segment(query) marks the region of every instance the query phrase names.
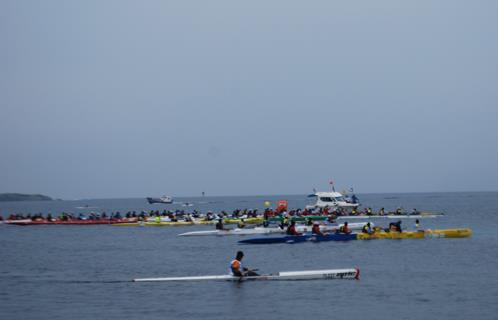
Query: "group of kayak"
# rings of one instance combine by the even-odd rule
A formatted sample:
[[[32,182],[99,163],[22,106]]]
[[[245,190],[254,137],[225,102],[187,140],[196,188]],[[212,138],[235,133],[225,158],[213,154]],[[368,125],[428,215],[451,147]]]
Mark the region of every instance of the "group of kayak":
[[[374,225],[370,222],[362,223],[361,231],[356,233],[351,230],[347,221],[337,227],[333,232],[329,233],[323,231],[318,223],[314,223],[310,233],[299,232],[294,221],[287,228],[285,236],[275,237],[267,237],[247,239],[238,242],[242,244],[259,244],[282,243],[294,243],[310,241],[314,242],[331,241],[365,240],[376,239],[394,239],[415,238],[436,237],[459,238],[471,236],[472,231],[466,228],[458,229],[446,229],[426,230],[420,229],[420,225],[419,220],[416,220],[415,227],[416,231],[403,231],[401,228],[401,219],[396,222],[391,222],[387,228],[383,229]]]
[[[208,212],[204,214],[196,210],[189,212],[182,210],[165,210],[161,212],[157,210],[135,212],[130,210],[122,215],[119,211],[108,214],[104,211],[100,213],[92,212],[85,214],[81,213],[77,214],[63,212],[57,216],[39,214],[11,214],[4,220],[0,214],[0,222],[9,224],[28,225],[51,224],[74,224],[81,225],[104,224],[119,224],[131,226],[145,225],[162,226],[205,224],[214,224],[221,219],[228,224],[259,224],[275,222],[296,221],[327,221],[332,222],[338,219],[379,218],[405,218],[436,217],[441,214],[420,212],[415,209],[408,213],[399,208],[392,212],[386,212],[383,207],[375,214],[370,207],[358,212],[355,207],[351,212],[347,213],[342,210],[331,210],[327,208],[280,210],[276,210],[268,208],[261,213],[256,209],[236,209],[229,213],[223,210],[218,213]]]

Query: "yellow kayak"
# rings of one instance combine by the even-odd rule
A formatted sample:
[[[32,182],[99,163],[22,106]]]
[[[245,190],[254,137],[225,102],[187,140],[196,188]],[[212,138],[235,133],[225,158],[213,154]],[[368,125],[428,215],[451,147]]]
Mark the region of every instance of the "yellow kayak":
[[[192,222],[184,221],[180,221],[172,222],[174,221],[170,221],[166,222],[146,222],[145,221],[144,226],[180,226],[191,225],[195,224]]]
[[[470,237],[472,234],[472,230],[469,228],[462,228],[458,229],[444,229],[426,230],[425,233],[429,236],[438,237],[453,238],[457,238]]]
[[[420,239],[425,237],[425,233],[424,231],[420,231],[386,232],[382,231],[380,232],[376,232],[372,234],[364,233],[358,233],[357,235],[357,239],[361,240],[380,239],[400,239],[411,238]]]
[[[245,218],[243,219],[237,218],[235,219],[231,218],[227,218],[223,220],[225,224],[237,224],[243,220],[244,223],[249,224],[254,224],[263,223],[265,219],[261,218]]]

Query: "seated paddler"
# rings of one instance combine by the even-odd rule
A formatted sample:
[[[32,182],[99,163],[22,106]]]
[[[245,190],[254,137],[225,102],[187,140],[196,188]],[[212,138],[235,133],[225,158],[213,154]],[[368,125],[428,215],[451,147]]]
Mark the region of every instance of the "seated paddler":
[[[243,267],[241,262],[244,256],[244,254],[242,251],[238,251],[234,260],[233,259],[230,265],[230,267],[231,275],[240,277],[249,276],[257,276],[260,274],[258,274],[252,270]]]
[[[312,230],[312,234],[317,235],[323,236],[325,234],[320,230],[320,226],[316,221],[313,225]]]
[[[295,221],[292,221],[290,225],[288,227],[286,231],[286,234],[289,235],[298,236],[302,234],[298,232],[297,233],[296,225]]]

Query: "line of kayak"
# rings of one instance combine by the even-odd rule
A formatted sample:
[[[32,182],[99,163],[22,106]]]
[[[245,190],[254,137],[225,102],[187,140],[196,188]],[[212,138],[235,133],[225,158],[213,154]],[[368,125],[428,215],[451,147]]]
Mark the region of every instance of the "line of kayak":
[[[367,240],[376,239],[422,239],[428,237],[457,238],[470,237],[472,233],[471,229],[466,228],[464,229],[444,229],[412,231],[394,232],[376,232],[372,234],[364,233],[355,233],[347,234],[337,233],[321,235],[307,234],[293,236],[269,237],[265,237],[246,239],[237,242],[241,244],[263,244],[286,243],[316,242],[333,241]]]
[[[328,279],[359,279],[360,271],[357,267],[350,269],[337,269],[321,270],[299,271],[280,272],[276,274],[272,274],[264,275],[239,277],[231,275],[196,276],[184,277],[145,278],[133,279],[134,282],[152,282],[165,281],[169,282],[178,281],[235,281],[268,280],[305,280]]]
[[[56,219],[44,219],[34,220],[30,219],[10,220],[3,220],[3,224],[27,226],[32,225],[101,225],[108,224],[116,226],[125,226],[129,227],[144,226],[177,226],[200,225],[208,225],[215,224],[217,220],[194,219],[190,221],[181,220],[173,221],[162,218],[155,220],[155,218],[149,218],[145,221],[138,221],[138,218],[134,217],[133,218],[107,219],[70,219],[66,220]],[[442,216],[442,214],[422,213],[417,215],[360,215],[338,216],[336,220],[353,219],[361,219],[365,220],[382,218],[387,219],[411,219],[434,218]],[[261,224],[265,221],[263,217],[252,217],[248,218],[223,218],[223,224],[236,224],[240,223],[249,224]],[[293,216],[288,218],[289,222],[322,221],[326,221],[331,217],[316,215],[309,216]],[[281,217],[272,217],[267,221],[277,223],[285,220]]]
[[[24,219],[20,220],[7,220],[3,221],[5,224],[22,226],[39,225],[110,225],[128,223],[137,223],[138,218],[123,218],[119,219],[113,219],[81,220],[77,219],[63,220],[58,219],[50,220],[45,219],[39,220]]]

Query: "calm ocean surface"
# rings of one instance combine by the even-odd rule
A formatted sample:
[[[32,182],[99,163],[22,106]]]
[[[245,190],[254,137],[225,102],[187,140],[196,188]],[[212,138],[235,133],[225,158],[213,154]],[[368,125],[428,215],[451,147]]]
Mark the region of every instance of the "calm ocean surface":
[[[16,226],[0,225],[0,319],[255,319],[412,319],[498,319],[498,192],[484,193],[359,194],[363,206],[391,209],[401,206],[409,210],[416,208],[423,211],[445,212],[445,217],[421,220],[424,228],[445,228],[468,227],[474,231],[472,238],[454,239],[414,239],[260,245],[237,245],[238,237],[177,237],[179,233],[197,230],[210,230],[213,226],[165,227],[159,228],[98,226]],[[131,283],[129,279],[143,277],[205,275],[225,274],[236,251],[241,249],[245,252],[244,263],[265,273],[283,271],[359,267],[362,273],[359,281],[337,280],[254,282]],[[13,212],[57,214],[64,210],[73,212],[147,210],[154,208],[183,208],[179,205],[163,206],[149,206],[144,199],[111,199],[103,200],[36,202],[0,202],[0,213],[4,217]],[[263,208],[264,200],[288,199],[291,207],[304,207],[305,196],[256,197],[212,197],[175,199],[196,203],[195,208],[203,212],[248,208]],[[401,225],[411,230],[413,221],[406,219]],[[376,225],[387,225],[388,219],[375,219]],[[89,209],[76,209],[86,205],[99,208]]]

